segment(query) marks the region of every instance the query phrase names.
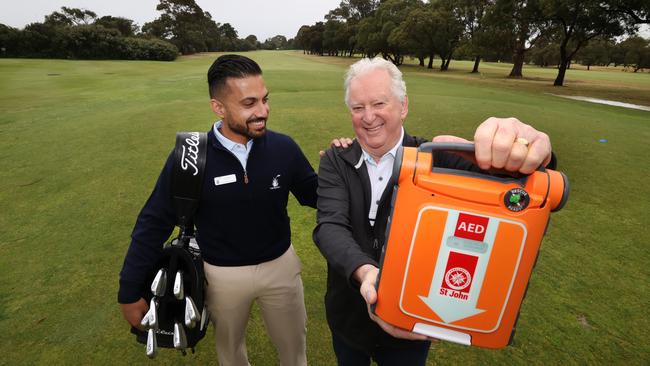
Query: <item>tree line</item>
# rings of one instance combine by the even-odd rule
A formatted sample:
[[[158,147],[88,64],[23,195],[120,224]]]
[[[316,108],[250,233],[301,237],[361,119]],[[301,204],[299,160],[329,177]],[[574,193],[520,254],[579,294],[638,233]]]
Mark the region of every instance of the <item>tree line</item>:
[[[126,18],[109,16],[98,17],[96,13],[90,10],[64,7],[45,17],[44,21],[29,24],[21,30],[0,24],[0,57],[24,57],[80,59],[107,59],[174,60],[180,54],[184,55],[199,52],[242,51],[261,49],[287,49],[292,47],[292,41],[281,35],[272,37],[261,43],[254,34],[240,39],[236,30],[230,23],[215,23],[210,13],[202,10],[194,0],[161,0],[156,8],[161,15],[153,21],[145,23],[141,28],[132,20]]]
[[[636,71],[650,67],[650,41],[635,35],[640,24],[650,24],[650,0],[428,0],[342,0],[339,6],[324,16],[325,21],[300,27],[293,43],[307,53],[320,55],[343,56],[363,55],[368,57],[381,56],[399,66],[406,57],[416,58],[423,67],[433,68],[434,57],[440,58],[440,71],[448,70],[452,58],[474,60],[473,72],[478,72],[481,60],[513,62],[509,77],[522,78],[524,63],[534,63],[541,66],[556,66],[559,71],[553,85],[563,85],[565,74],[572,62],[579,61],[586,65],[624,65]]]
[[[372,57],[379,55],[400,66],[406,57],[416,58],[423,67],[433,68],[434,58],[440,58],[440,71],[447,71],[452,59],[474,59],[473,72],[478,72],[481,60],[513,62],[510,77],[523,77],[523,63],[533,63],[542,67],[555,66],[559,69],[554,85],[563,85],[565,73],[573,61],[588,65],[623,65],[636,71],[650,68],[650,41],[634,35],[640,24],[650,24],[650,0],[428,0],[342,0],[339,6],[324,16],[325,21],[302,26],[293,40],[279,35],[260,42],[254,34],[241,39],[233,25],[218,23],[193,0],[161,0],[156,8],[160,17],[140,27],[129,19],[110,16],[99,17],[93,11],[65,7],[46,16],[42,23],[32,23],[20,30],[0,24],[0,57],[39,57],[44,58],[173,60],[180,54],[211,51],[246,51],[260,49],[301,49],[305,52],[319,55],[350,56],[357,54]]]

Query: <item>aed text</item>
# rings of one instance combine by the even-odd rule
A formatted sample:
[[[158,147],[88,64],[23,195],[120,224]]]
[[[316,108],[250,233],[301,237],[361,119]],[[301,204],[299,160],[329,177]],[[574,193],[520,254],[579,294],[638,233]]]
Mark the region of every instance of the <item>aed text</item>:
[[[478,224],[461,222],[458,228],[459,231],[463,231],[473,233],[479,234],[483,234],[485,231],[485,226]]]

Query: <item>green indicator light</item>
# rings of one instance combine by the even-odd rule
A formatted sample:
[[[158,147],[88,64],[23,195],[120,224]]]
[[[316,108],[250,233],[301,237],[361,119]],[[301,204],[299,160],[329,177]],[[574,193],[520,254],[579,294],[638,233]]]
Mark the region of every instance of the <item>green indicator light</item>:
[[[520,194],[512,194],[509,199],[510,203],[516,204],[520,202],[521,196]]]

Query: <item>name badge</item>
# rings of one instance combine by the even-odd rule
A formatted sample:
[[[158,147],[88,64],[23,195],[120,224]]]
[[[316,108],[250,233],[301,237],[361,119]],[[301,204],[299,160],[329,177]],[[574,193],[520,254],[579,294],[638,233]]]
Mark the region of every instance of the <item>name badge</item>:
[[[236,175],[235,174],[231,174],[229,175],[222,176],[218,177],[215,177],[214,180],[215,186],[216,186],[233,183],[237,181]]]

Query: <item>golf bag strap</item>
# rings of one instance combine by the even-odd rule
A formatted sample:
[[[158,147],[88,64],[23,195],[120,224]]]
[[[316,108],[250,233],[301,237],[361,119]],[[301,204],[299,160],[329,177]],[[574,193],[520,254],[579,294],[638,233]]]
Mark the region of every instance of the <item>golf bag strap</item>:
[[[172,196],[177,217],[177,224],[181,229],[181,231],[187,230],[190,235],[193,231],[193,218],[198,206],[201,193],[205,169],[207,150],[207,134],[199,132],[178,132],[176,135],[176,142],[174,152],[174,165],[172,179]]]

